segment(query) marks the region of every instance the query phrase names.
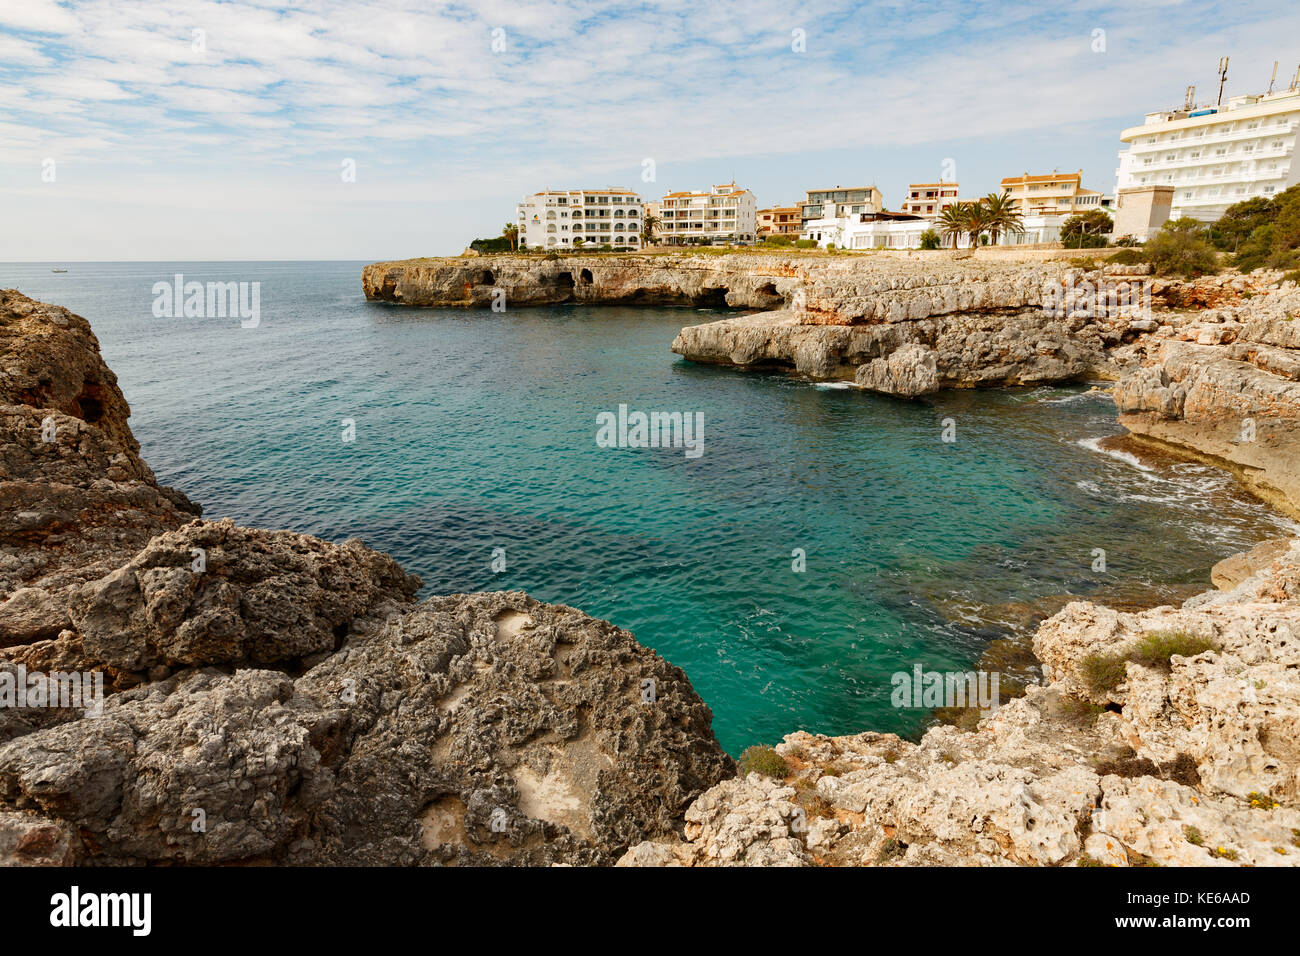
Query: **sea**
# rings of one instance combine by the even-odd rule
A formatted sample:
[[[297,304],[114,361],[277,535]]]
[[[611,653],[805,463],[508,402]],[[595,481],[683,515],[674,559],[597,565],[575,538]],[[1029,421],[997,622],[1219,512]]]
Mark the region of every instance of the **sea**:
[[[1153,456],[1124,441],[1109,394],[1089,382],[1062,387],[951,391],[908,402],[777,372],[750,372],[690,363],[669,350],[680,327],[722,319],[727,312],[688,308],[567,306],[478,310],[412,308],[364,300],[360,262],[255,262],[0,263],[0,284],[88,318],[132,408],[130,423],[156,476],[202,504],[207,517],[310,533],[335,542],[357,536],[423,577],[423,595],[515,589],[610,620],[683,670],[714,713],[714,731],[732,754],[798,730],[836,735],[872,730],[918,736],[933,716],[890,700],[896,673],[975,670],[998,639],[1026,642],[1039,621],[1073,599],[1099,600],[1130,608],[1177,602],[1208,587],[1213,563],[1269,537],[1300,530],[1239,490],[1230,475],[1211,467]],[[160,300],[179,275],[187,282],[246,283],[257,290],[257,321],[230,315],[188,316]],[[599,441],[600,421],[618,417],[676,412],[699,427],[697,450]]]

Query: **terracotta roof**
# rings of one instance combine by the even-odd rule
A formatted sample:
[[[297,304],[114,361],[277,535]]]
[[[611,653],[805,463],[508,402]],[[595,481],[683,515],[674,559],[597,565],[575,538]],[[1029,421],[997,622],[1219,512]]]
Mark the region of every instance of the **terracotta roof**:
[[[573,190],[546,190],[535,193],[536,196],[555,195],[581,195],[585,194],[600,195],[628,195],[635,196],[636,194],[632,189],[575,189]]]
[[[1002,184],[1011,183],[1045,182],[1064,181],[1072,180],[1075,181],[1081,181],[1081,173],[1054,173],[1049,175],[1040,175],[1036,176],[1024,175],[1017,177],[1006,177],[1001,180]]]
[[[957,182],[940,182],[938,183],[914,183],[908,185],[908,189],[935,188],[945,187],[958,188]]]

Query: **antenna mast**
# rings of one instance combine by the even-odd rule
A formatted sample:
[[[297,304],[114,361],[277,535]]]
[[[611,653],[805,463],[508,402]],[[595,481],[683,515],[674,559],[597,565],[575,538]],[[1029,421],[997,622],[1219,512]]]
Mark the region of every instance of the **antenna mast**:
[[[1279,64],[1279,61],[1275,61],[1273,67],[1272,75],[1267,95],[1271,95],[1273,93]]]
[[[1222,57],[1219,62],[1219,70],[1220,80],[1218,98],[1216,105],[1221,105],[1222,101],[1222,96],[1227,74],[1229,61],[1229,57]]]
[[[1195,96],[1195,85],[1189,85],[1186,89],[1184,108],[1185,110],[1190,111],[1194,108]]]

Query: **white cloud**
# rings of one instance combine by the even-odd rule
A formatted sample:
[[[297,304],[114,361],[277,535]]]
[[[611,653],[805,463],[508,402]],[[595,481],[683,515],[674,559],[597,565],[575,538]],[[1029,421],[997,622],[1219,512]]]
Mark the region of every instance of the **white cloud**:
[[[75,31],[78,27],[77,19],[63,6],[51,0],[0,0],[0,25],[23,31],[28,31],[47,34],[66,34]]]
[[[351,156],[397,195],[457,201],[595,177],[632,184],[646,155],[667,169],[722,160],[743,180],[784,154],[857,151],[863,169],[899,150],[928,146],[945,157],[958,141],[1005,157],[1006,169],[1020,171],[1017,143],[1053,130],[1068,164],[1081,152],[1095,157],[1096,123],[1118,125],[1181,96],[1185,84],[1208,74],[1221,52],[1233,55],[1232,81],[1242,90],[1263,87],[1275,50],[1277,38],[1300,33],[1300,11],[1283,0],[1262,0],[1226,19],[1211,0],[1185,0],[1157,33],[1150,26],[1164,4],[1092,0],[1045,12],[1032,2],[845,3],[817,0],[797,6],[778,0],[700,4],[694,0],[663,0],[633,7],[613,0],[478,0],[471,5],[423,0],[318,0],[307,9],[283,10],[269,0],[68,0],[63,4],[0,0],[0,22],[16,26],[19,34],[0,37],[0,103],[12,134],[0,144],[0,162],[20,163],[22,179],[51,143],[85,172],[84,189],[131,195],[132,178],[170,169],[204,194],[319,175],[336,181],[339,157]],[[283,217],[298,194],[279,185],[264,200]],[[1091,52],[1091,30],[1107,30],[1108,53]],[[807,53],[791,51],[791,30],[806,30]],[[349,205],[380,193],[358,189],[345,194]],[[504,30],[505,51],[491,48],[496,29]],[[781,185],[782,199],[808,184]]]

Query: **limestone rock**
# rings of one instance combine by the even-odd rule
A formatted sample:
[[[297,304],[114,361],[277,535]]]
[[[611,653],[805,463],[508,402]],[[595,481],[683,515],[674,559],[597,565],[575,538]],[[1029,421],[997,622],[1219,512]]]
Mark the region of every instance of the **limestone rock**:
[[[160,535],[120,569],[82,587],[72,601],[71,615],[90,660],[120,671],[141,672],[160,665],[168,667],[292,661],[335,649],[356,619],[388,612],[411,598],[421,585],[418,578],[405,574],[391,557],[370,550],[355,539],[338,546],[305,535],[240,528],[228,519],[220,522],[195,521],[176,531]]]
[[[899,397],[911,398],[937,391],[939,387],[936,358],[933,351],[919,344],[909,344],[893,352],[886,358],[877,359],[870,363],[859,367],[856,376],[856,382],[859,386],[875,391]]]

